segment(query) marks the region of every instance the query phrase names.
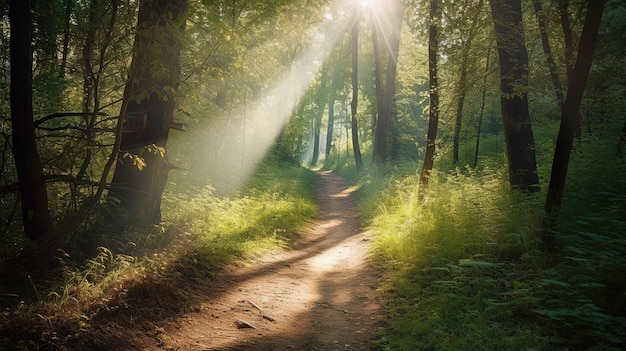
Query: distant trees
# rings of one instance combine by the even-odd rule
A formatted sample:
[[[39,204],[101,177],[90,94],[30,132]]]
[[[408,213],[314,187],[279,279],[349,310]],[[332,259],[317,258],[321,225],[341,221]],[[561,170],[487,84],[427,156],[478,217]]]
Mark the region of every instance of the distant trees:
[[[244,169],[267,149],[256,144],[255,135],[268,134],[286,157],[304,160],[304,150],[309,147],[308,162],[318,163],[319,159],[341,162],[353,155],[356,167],[400,161],[421,163],[423,185],[439,159],[444,168],[470,164],[480,169],[483,155],[506,153],[510,187],[531,193],[539,189],[537,152],[551,148],[549,141],[535,146],[533,126],[553,125],[561,94],[571,104],[561,110],[563,117],[578,109],[579,115],[560,126],[590,132],[606,127],[610,112],[625,99],[621,86],[623,47],[617,33],[623,32],[623,3],[607,0],[607,19],[600,53],[598,68],[605,75],[592,81],[589,99],[582,99],[578,50],[591,50],[588,39],[576,45],[585,11],[584,3],[536,1],[525,7],[517,0],[475,0],[452,2],[387,0],[368,4],[356,0],[338,9],[321,0],[297,2],[283,0],[191,3],[187,0],[93,0],[64,2],[11,2],[11,51],[6,48],[10,36],[3,32],[0,79],[6,99],[0,99],[0,109],[7,115],[11,110],[11,125],[1,124],[0,192],[15,194],[14,206],[0,207],[7,220],[2,229],[8,231],[14,216],[21,208],[28,237],[43,235],[53,225],[51,218],[68,218],[99,203],[116,207],[140,224],[153,224],[161,221],[160,203],[173,161],[203,179],[197,183],[216,185],[219,189],[241,185],[246,175]],[[563,176],[551,183],[546,213],[558,213],[565,175],[568,132],[560,135],[552,173]],[[178,120],[202,127],[178,140],[169,129],[182,127]],[[333,39],[328,60],[308,52],[310,48]],[[17,10],[33,15],[34,35],[28,40],[25,22],[16,16]],[[297,79],[313,81],[308,91],[301,93],[292,88]],[[321,67],[298,72],[298,62],[307,60]],[[615,136],[614,147],[623,148],[626,138]],[[272,112],[270,118],[258,118],[261,107]],[[278,114],[294,115],[285,127]],[[25,43],[31,41],[35,55],[28,56]],[[325,154],[319,136],[326,131]],[[271,91],[275,84],[284,84],[285,90]],[[21,78],[8,79],[8,68]],[[28,72],[32,72],[33,86],[28,88]],[[623,118],[615,129],[624,129]],[[282,124],[274,135],[275,124]]]
[[[379,163],[384,163],[387,159],[387,140],[393,102],[396,91],[396,76],[400,45],[400,38],[405,8],[404,2],[399,0],[386,0],[383,4],[372,5],[372,16],[371,20],[373,44],[376,68],[376,97],[377,115],[373,149],[373,161]],[[382,80],[382,61],[386,56],[387,62],[384,70],[385,78],[384,87]]]

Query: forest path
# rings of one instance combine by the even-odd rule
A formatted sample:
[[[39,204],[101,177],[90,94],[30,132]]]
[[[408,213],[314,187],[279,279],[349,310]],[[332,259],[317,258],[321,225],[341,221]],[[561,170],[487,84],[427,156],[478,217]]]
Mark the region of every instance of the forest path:
[[[170,349],[175,350],[316,350],[370,350],[369,342],[384,323],[384,315],[376,299],[376,290],[379,277],[366,261],[370,241],[359,227],[356,215],[354,198],[344,180],[331,172],[321,172],[316,198],[320,211],[318,218],[291,250],[262,257],[250,267],[230,267],[216,278],[198,310],[165,322],[163,331],[154,345],[141,345],[144,350]]]

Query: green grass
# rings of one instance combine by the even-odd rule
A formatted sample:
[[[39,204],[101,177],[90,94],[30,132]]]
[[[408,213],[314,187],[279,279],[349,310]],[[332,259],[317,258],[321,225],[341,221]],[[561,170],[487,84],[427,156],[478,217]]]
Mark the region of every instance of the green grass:
[[[499,162],[484,162],[478,170],[441,165],[446,171],[434,171],[423,202],[418,201],[418,168],[414,165],[380,168],[359,174],[346,171],[347,177],[357,185],[360,216],[367,222],[374,238],[374,257],[386,271],[381,296],[390,314],[389,326],[378,338],[376,345],[380,350],[621,350],[626,344],[626,279],[622,272],[626,271],[626,238],[623,234],[625,229],[626,197],[623,161],[613,158],[610,143],[603,144],[596,141],[593,148],[577,149],[573,155],[566,196],[558,230],[560,252],[552,255],[543,254],[539,249],[546,184],[542,184],[543,191],[533,196],[516,196],[510,192],[505,168],[489,168]]]
[[[318,212],[312,195],[318,178],[316,174],[295,164],[268,157],[259,167],[241,194],[230,198],[221,198],[214,196],[211,188],[196,189],[173,183],[163,200],[164,223],[148,231],[130,231],[126,233],[111,233],[117,248],[99,247],[96,254],[85,261],[63,255],[57,258],[56,269],[38,277],[22,274],[20,267],[8,264],[2,266],[3,277],[14,277],[13,282],[5,284],[0,288],[0,299],[3,309],[0,313],[0,349],[36,349],[61,342],[65,335],[72,335],[104,315],[119,313],[127,316],[111,318],[141,318],[143,323],[149,323],[151,316],[158,320],[165,316],[193,310],[199,286],[215,275],[224,264],[235,261],[250,263],[257,256],[266,252],[283,250],[289,247]]]

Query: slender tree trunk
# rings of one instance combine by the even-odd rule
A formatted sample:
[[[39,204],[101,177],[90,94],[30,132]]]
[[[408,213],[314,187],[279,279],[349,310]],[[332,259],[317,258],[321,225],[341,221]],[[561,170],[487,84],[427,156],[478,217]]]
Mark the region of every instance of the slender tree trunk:
[[[476,7],[475,14],[472,21],[473,26],[470,29],[468,36],[463,49],[461,67],[461,75],[459,81],[459,98],[457,104],[457,109],[456,120],[453,139],[453,163],[456,164],[459,162],[460,136],[461,131],[464,105],[467,83],[467,71],[470,49],[478,27],[478,19],[483,6],[483,0],[480,0]]]
[[[485,70],[485,76],[484,74],[480,111],[478,120],[476,142],[474,158],[474,167],[478,166],[477,165],[479,150],[480,141],[485,108],[487,82],[489,70],[491,51],[491,47],[488,48],[487,54]]]
[[[376,16],[373,12],[370,15],[370,21],[374,60],[374,80],[376,104],[376,112],[372,116],[372,124],[373,150],[376,150],[380,147],[376,144],[380,141],[375,137],[377,128],[378,119],[381,114],[383,114],[383,96],[382,73],[382,55],[380,42],[382,35],[382,30]],[[356,0],[355,0],[356,6],[360,6]]]
[[[559,0],[558,2],[560,19],[564,37],[564,46],[565,62],[568,81],[568,87],[569,85],[569,80],[573,76],[574,62],[574,51],[573,36],[572,29],[570,24],[568,11],[569,5],[569,0]]]
[[[429,178],[433,167],[435,150],[435,145],[439,119],[438,70],[438,49],[439,43],[438,38],[438,34],[441,18],[441,12],[439,6],[439,0],[430,0],[429,33],[429,75],[430,83],[429,87],[430,97],[430,103],[429,122],[427,135],[425,155],[420,178],[420,187],[424,190],[428,185]]]
[[[320,147],[320,136],[322,119],[324,111],[325,104],[325,94],[327,87],[327,74],[326,70],[322,67],[322,73],[319,90],[317,96],[317,104],[318,110],[315,116],[314,123],[314,143],[312,159],[310,165],[316,165],[319,159]]]
[[[176,94],[180,77],[181,36],[185,26],[185,13],[188,5],[187,0],[142,0],[140,4],[136,37],[131,66],[131,78],[127,83],[127,88],[131,87],[126,109],[124,128],[118,162],[112,180],[110,194],[118,198],[122,207],[133,218],[134,222],[142,224],[155,224],[161,221],[161,196],[167,181],[168,173],[171,167],[167,161],[166,150],[169,130],[173,123],[173,112],[176,102]]]
[[[562,86],[559,78],[555,61],[551,49],[547,32],[546,16],[539,0],[534,0],[533,2],[535,11],[537,16],[542,43],[543,50],[546,57],[546,61],[550,72],[550,77],[554,87],[558,105],[560,110],[562,110],[564,101],[563,87]]]
[[[352,141],[356,167],[360,171],[363,167],[358,134],[357,108],[358,106],[358,64],[359,32],[358,28],[360,8],[360,4],[358,1],[354,1],[351,35],[351,44],[352,48],[351,52],[352,64],[351,80],[352,86],[351,117],[351,127]]]
[[[389,17],[391,25],[391,33],[388,40],[389,50],[386,71],[385,87],[382,96],[382,100],[380,104],[374,140],[374,153],[373,158],[375,163],[382,163],[386,162],[387,156],[387,142],[388,132],[392,109],[395,93],[397,65],[399,52],[400,37],[405,6],[401,1],[395,0],[389,0],[388,5]]]
[[[561,25],[564,37],[564,47],[565,61],[567,76],[567,85],[569,88],[569,82],[572,78],[574,73],[574,64],[575,62],[573,36],[572,28],[570,24],[568,11],[569,5],[569,0],[559,0],[558,2]],[[581,136],[581,119],[580,111],[576,117],[575,136]]]
[[[335,118],[334,113],[334,107],[337,95],[337,72],[336,67],[333,72],[331,87],[328,106],[328,122],[327,131],[326,146],[325,155],[327,159],[330,154],[332,147],[333,136],[334,130],[334,122]]]
[[[500,68],[501,96],[501,109],[507,152],[509,171],[509,179],[511,188],[529,192],[538,192],[538,180],[534,140],[528,105],[528,56],[523,33],[521,0],[490,0],[496,40],[498,48]]]
[[[24,232],[27,237],[34,240],[48,236],[51,223],[51,219],[48,206],[47,190],[44,175],[35,140],[32,98],[32,69],[33,55],[31,43],[32,37],[32,19],[30,1],[22,0],[11,0],[9,12],[10,30],[10,61],[11,65],[10,96],[12,136],[12,147],[19,184],[22,219]]]
[[[555,230],[561,206],[571,151],[577,125],[576,121],[579,114],[579,108],[586,86],[591,66],[604,6],[604,0],[588,1],[587,12],[583,29],[578,47],[578,54],[573,74],[570,78],[567,94],[562,112],[560,127],[555,150],[548,192],[545,207],[546,217],[544,221],[543,246],[545,251],[553,251],[555,244]]]

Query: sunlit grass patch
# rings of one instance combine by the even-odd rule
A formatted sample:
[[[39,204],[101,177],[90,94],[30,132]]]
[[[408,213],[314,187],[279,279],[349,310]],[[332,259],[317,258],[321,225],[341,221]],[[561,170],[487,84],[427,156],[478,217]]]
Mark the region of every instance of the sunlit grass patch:
[[[0,349],[21,345],[28,349],[36,349],[45,344],[49,346],[62,342],[63,338],[90,327],[94,320],[109,315],[120,323],[152,323],[152,319],[160,320],[166,317],[194,309],[196,294],[195,285],[204,284],[214,276],[224,264],[237,260],[241,262],[252,262],[257,255],[288,248],[318,213],[312,196],[318,175],[293,163],[266,160],[241,194],[227,198],[216,197],[210,187],[186,189],[164,196],[164,222],[150,230],[111,234],[125,252],[101,246],[94,255],[83,262],[60,251],[55,266],[58,272],[52,273],[46,282],[17,272],[13,276],[24,281],[23,291],[11,290],[11,294],[4,292],[19,286],[4,285],[0,298],[4,308],[0,314]]]
[[[560,252],[550,255],[540,252],[540,245],[546,184],[542,184],[543,191],[532,196],[516,194],[510,190],[505,168],[489,169],[453,168],[447,172],[433,171],[427,193],[419,189],[417,170],[404,167],[384,169],[352,179],[361,186],[357,192],[362,217],[368,222],[373,239],[373,258],[382,263],[386,273],[380,292],[390,316],[389,326],[378,338],[376,345],[382,350],[620,350],[626,343],[626,299],[624,295],[626,281],[621,273],[626,267],[626,241],[623,236],[625,204],[623,189],[607,184],[623,184],[619,166],[608,167],[603,160],[582,157],[574,162],[582,162],[573,168],[578,173],[572,177],[578,183],[586,182],[579,191],[574,184],[567,196],[581,199],[562,213],[558,231]]]

